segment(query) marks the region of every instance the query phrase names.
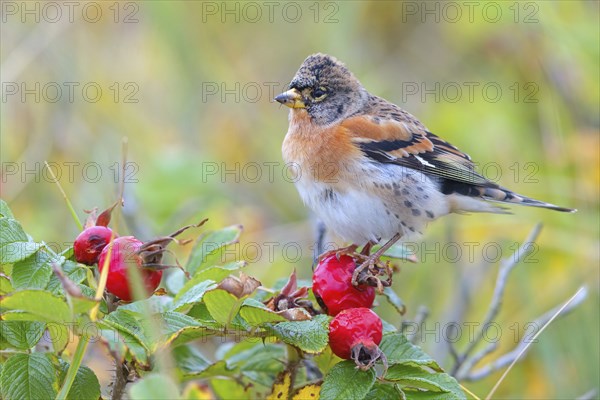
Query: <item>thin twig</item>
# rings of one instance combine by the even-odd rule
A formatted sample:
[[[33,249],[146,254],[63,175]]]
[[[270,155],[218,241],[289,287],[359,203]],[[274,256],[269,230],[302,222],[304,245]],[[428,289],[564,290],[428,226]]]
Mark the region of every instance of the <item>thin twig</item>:
[[[533,321],[531,325],[537,327],[541,327],[532,338],[528,335],[524,336],[515,348],[509,352],[503,355],[491,363],[473,372],[469,372],[470,368],[466,368],[468,363],[465,363],[465,374],[456,376],[458,380],[474,381],[484,378],[497,371],[515,362],[515,359],[520,358],[532,343],[535,343],[537,337],[546,326],[556,318],[565,315],[581,304],[587,296],[587,289],[583,287],[565,303],[555,307]],[[476,362],[469,362],[469,367],[476,365]],[[476,358],[473,355],[472,359]]]
[[[490,354],[496,350],[498,346],[498,342],[491,342],[486,346],[482,349],[471,356],[464,361],[463,367],[460,371],[464,371],[464,375],[459,374],[455,377],[458,379],[462,379],[469,380],[465,377],[469,375],[476,364],[477,365],[485,356]]]
[[[55,184],[56,184],[64,199],[71,214],[73,219],[80,230],[83,230],[83,226],[77,215],[77,214],[71,202],[59,181],[50,167],[47,161],[44,161],[46,167]]]
[[[416,331],[406,334],[408,340],[413,344],[417,343],[420,337],[421,328],[429,314],[429,310],[425,305],[420,305],[417,310],[414,320],[411,322],[407,322],[403,327],[403,332],[406,327],[410,325],[414,325]]]
[[[543,325],[540,330],[536,333],[530,341],[521,342],[525,344],[513,358],[511,363],[486,397],[485,399],[488,400],[492,398],[497,389],[517,362],[528,350],[532,343],[536,342],[536,340],[547,327],[560,315],[571,310],[583,301],[587,296],[587,291],[585,287],[581,287],[574,295],[557,310],[553,314]],[[548,316],[553,310],[541,317],[543,318]],[[519,345],[516,350],[520,347]]]
[[[459,383],[459,385],[464,392],[468,394],[476,400],[482,400],[479,397],[470,390],[463,385]]]
[[[598,398],[598,389],[596,388],[594,388],[585,393],[577,398],[577,400],[593,400]]]
[[[539,222],[533,229],[525,241],[519,249],[508,258],[504,259],[500,264],[498,275],[491,303],[486,315],[480,328],[472,340],[467,346],[463,353],[458,356],[457,361],[452,370],[451,375],[457,376],[462,366],[473,351],[483,338],[486,330],[491,322],[495,319],[499,312],[503,303],[503,298],[509,274],[518,264],[531,250],[531,244],[536,240],[540,233],[543,225]]]

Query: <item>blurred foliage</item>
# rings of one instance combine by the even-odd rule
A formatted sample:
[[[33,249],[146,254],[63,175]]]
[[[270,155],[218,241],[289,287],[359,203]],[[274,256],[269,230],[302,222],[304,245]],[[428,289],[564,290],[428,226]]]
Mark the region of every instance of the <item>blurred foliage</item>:
[[[484,3],[476,2],[471,21],[466,5],[459,1],[460,19],[441,2],[295,2],[301,13],[296,23],[286,3],[277,2],[270,19],[266,3],[258,3],[260,18],[242,2],[103,2],[99,22],[86,22],[80,5],[70,23],[66,9],[56,23],[21,13],[3,15],[0,56],[2,73],[1,148],[2,171],[1,194],[34,237],[64,243],[78,235],[58,190],[42,167],[44,159],[53,162],[62,175],[59,179],[78,211],[112,203],[116,192],[115,169],[123,136],[129,137],[131,182],[126,185],[126,219],[129,232],[147,238],[172,231],[174,227],[209,216],[212,228],[241,222],[246,229],[238,254],[251,261],[250,273],[269,285],[296,267],[301,278],[309,278],[314,225],[291,183],[284,179],[280,148],[287,126],[287,111],[271,101],[274,94],[283,90],[304,58],[314,52],[326,52],[342,59],[371,92],[398,103],[421,119],[432,130],[470,154],[486,174],[520,193],[580,210],[572,216],[530,208],[514,208],[515,216],[493,215],[449,216],[431,225],[421,245],[420,265],[404,265],[394,284],[412,315],[421,303],[430,307],[429,334],[424,347],[444,354],[437,322],[443,327],[456,310],[451,309],[462,280],[473,278],[469,271],[484,262],[483,245],[496,242],[506,256],[538,220],[546,225],[532,262],[519,267],[512,278],[499,324],[503,327],[500,352],[514,346],[514,325],[522,336],[525,323],[566,299],[581,284],[589,285],[591,297],[576,313],[554,323],[501,387],[498,396],[572,398],[598,385],[599,367],[599,187],[600,61],[598,2],[561,1],[543,2],[495,2],[502,14],[496,23],[483,15]],[[496,269],[493,264],[484,269],[465,316],[466,321],[480,321],[491,296]],[[35,95],[7,94],[11,82],[34,89],[35,83],[60,85],[63,96],[54,103],[51,89],[36,102]],[[453,241],[464,250],[458,264],[431,250]],[[103,90],[97,102],[86,101],[81,88],[92,81]],[[500,375],[496,374],[481,382],[468,385],[475,393],[485,393]],[[489,83],[502,87],[502,95],[494,102],[481,91]],[[473,260],[467,256],[466,242],[477,242]],[[66,81],[79,83],[70,102]],[[475,84],[472,100],[465,84]],[[302,248],[301,260],[295,260],[297,248]],[[263,176],[254,180],[257,165]],[[124,23],[128,14],[138,22]],[[408,94],[415,84],[419,93]],[[124,102],[128,94],[136,103]]]

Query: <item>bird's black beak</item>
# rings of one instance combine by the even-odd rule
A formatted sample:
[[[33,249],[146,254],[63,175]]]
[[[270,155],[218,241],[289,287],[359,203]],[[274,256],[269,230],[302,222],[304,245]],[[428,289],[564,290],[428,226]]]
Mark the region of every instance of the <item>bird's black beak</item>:
[[[301,93],[297,89],[293,88],[277,96],[276,96],[274,100],[288,107],[293,108],[306,108],[305,104],[302,99]]]

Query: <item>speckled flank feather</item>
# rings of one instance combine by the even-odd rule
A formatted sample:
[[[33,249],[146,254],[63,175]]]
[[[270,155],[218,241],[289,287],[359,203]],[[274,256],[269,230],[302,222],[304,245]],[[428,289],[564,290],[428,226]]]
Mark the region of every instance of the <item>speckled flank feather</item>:
[[[406,111],[382,98],[369,94],[349,70],[333,57],[316,53],[306,59],[291,82],[290,90],[302,106],[291,108],[289,129],[283,144],[284,160],[297,166],[296,186],[304,202],[334,231],[344,238],[358,244],[386,239],[400,233],[405,236],[420,233],[430,221],[452,212],[481,212],[508,213],[497,203],[526,205],[567,212],[574,210],[527,198],[502,187],[479,174],[469,156],[431,132],[417,119]]]

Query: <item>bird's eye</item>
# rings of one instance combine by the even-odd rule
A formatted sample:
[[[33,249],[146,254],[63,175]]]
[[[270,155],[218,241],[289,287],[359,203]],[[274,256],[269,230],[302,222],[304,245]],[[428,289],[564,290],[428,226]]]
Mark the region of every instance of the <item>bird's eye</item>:
[[[315,100],[322,100],[327,94],[327,90],[326,88],[321,86],[313,90],[312,95]]]

